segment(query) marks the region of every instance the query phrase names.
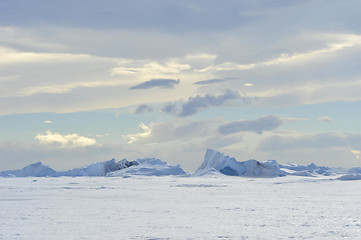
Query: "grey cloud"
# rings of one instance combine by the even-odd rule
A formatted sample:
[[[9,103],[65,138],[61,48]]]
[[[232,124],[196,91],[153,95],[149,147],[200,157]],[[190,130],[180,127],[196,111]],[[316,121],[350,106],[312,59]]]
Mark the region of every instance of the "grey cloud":
[[[179,84],[180,81],[179,80],[169,79],[152,79],[152,80],[144,82],[140,84],[134,86],[129,89],[131,90],[146,89],[155,88],[153,87],[166,88],[174,88],[174,86]]]
[[[184,117],[195,114],[201,109],[205,109],[209,107],[220,106],[226,102],[230,100],[242,99],[238,92],[234,91],[228,89],[223,95],[215,96],[207,94],[208,95],[203,96],[197,95],[196,97],[192,97],[188,99],[188,102],[184,103],[180,112],[178,115],[180,117]]]
[[[162,108],[162,111],[166,113],[174,113],[176,110],[176,105],[174,104],[170,104],[166,105],[166,106]]]
[[[139,105],[137,109],[135,110],[135,114],[141,114],[147,112],[152,112],[153,110],[154,109],[150,106],[144,104],[140,104],[142,105]]]
[[[218,131],[223,134],[230,134],[243,131],[253,132],[258,134],[262,134],[264,130],[265,131],[269,131],[274,130],[281,126],[283,122],[279,117],[273,116],[268,116],[253,120],[246,120],[233,122],[222,125],[218,128]]]

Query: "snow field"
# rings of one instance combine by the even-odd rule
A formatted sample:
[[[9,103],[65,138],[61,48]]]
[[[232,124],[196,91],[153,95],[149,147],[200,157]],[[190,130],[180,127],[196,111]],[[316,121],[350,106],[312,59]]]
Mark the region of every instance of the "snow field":
[[[357,239],[361,236],[361,203],[361,181],[340,181],[329,178],[311,178],[292,176],[277,178],[250,178],[225,176],[209,177],[143,177],[137,176],[124,178],[87,177],[31,178],[0,178],[0,239],[38,240],[47,239],[253,239],[338,239],[342,238]]]

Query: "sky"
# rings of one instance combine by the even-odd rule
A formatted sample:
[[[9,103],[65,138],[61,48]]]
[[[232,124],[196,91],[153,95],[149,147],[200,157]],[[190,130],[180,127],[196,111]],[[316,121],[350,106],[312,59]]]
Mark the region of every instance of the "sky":
[[[37,0],[2,0],[0,4],[0,170],[20,169],[26,165],[40,161],[57,170],[64,170],[114,158],[133,160],[146,157],[155,157],[172,164],[180,164],[186,171],[194,171],[200,166],[207,148],[218,150],[241,161],[252,159],[263,161],[274,159],[280,163],[315,164],[336,167],[361,167],[361,20],[359,0],[288,0],[237,0],[186,0],[182,1],[164,0],[67,0],[59,1]]]

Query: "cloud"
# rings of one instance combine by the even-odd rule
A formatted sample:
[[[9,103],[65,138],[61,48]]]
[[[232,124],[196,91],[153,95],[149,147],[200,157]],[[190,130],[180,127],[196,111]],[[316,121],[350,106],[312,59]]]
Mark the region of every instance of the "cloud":
[[[234,78],[225,78],[223,79],[213,79],[198,81],[193,84],[198,85],[206,85],[218,83],[224,82],[229,80],[236,79]]]
[[[149,137],[152,131],[148,126],[143,123],[142,122],[139,126],[143,131],[142,133],[130,134],[129,134],[125,136],[129,139],[128,143],[130,144],[131,143],[145,139]]]
[[[144,89],[148,89],[156,87],[163,88],[174,88],[174,86],[179,84],[180,81],[179,80],[169,79],[152,79],[154,80],[147,81],[137,85],[131,87],[130,90]]]
[[[51,131],[47,131],[46,134],[38,134],[34,137],[42,144],[47,145],[64,148],[74,148],[91,146],[96,144],[96,140],[92,138],[90,138],[84,137],[74,133],[75,134],[62,135],[59,133],[52,133]]]
[[[173,120],[162,122],[152,123],[148,126],[142,123],[138,126],[143,130],[143,133],[139,133],[127,135],[125,136],[129,139],[129,143],[135,143],[133,142],[144,143],[168,143],[172,141],[182,141],[186,140],[188,141],[203,138],[214,137],[217,135],[216,126],[222,121],[217,119],[201,121],[193,121],[185,119],[173,119]]]
[[[147,112],[152,112],[153,110],[154,109],[150,106],[144,104],[140,104],[142,105],[139,105],[137,109],[135,110],[135,114],[141,114]]]
[[[55,123],[53,121],[47,120],[43,122],[49,124]]]
[[[226,102],[232,100],[241,99],[241,97],[239,93],[235,91],[227,89],[223,95],[214,96],[209,94],[207,94],[204,96],[197,95],[196,97],[190,97],[186,103],[182,104],[180,112],[178,114],[179,117],[184,117],[196,114],[199,110],[204,109],[211,107],[220,106]]]
[[[323,117],[321,117],[317,119],[318,121],[325,122],[333,122],[333,119],[331,117],[325,116]]]
[[[162,108],[162,112],[169,113],[175,113],[177,110],[176,105],[172,104],[169,104],[167,105]]]
[[[283,122],[279,117],[273,116],[268,116],[253,120],[245,120],[233,122],[222,125],[218,128],[218,131],[222,134],[230,134],[239,132],[243,131],[252,132],[259,134],[261,134],[265,131],[269,131],[274,130],[281,126]]]

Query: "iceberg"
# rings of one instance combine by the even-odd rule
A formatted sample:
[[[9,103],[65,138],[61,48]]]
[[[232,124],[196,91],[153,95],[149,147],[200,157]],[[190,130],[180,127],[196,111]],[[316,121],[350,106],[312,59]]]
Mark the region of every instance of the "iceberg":
[[[124,159],[118,162],[114,159],[106,161],[93,163],[92,164],[85,166],[81,168],[76,168],[71,170],[60,172],[55,173],[53,176],[59,177],[60,176],[105,176],[109,173],[112,172],[132,166],[140,164],[138,162],[134,161],[129,162],[128,160]]]
[[[159,159],[151,158],[146,158],[144,159],[138,159],[135,161],[128,161],[127,159],[123,159],[117,162],[113,159],[106,161],[93,163],[80,168],[76,168],[69,170],[56,172],[56,171],[40,162],[29,165],[20,170],[13,170],[0,172],[0,177],[59,177],[63,176],[76,177],[85,176],[89,177],[102,176],[112,177],[137,175],[138,176],[154,176],[185,175],[189,174],[183,170],[180,165],[174,166],[169,165]]]
[[[254,177],[271,177],[284,176],[287,174],[281,170],[279,164],[275,160],[271,160],[263,162],[260,162],[254,159],[241,162],[232,157],[226,156],[222,153],[218,151],[210,149],[207,149],[203,162],[193,175],[200,176],[207,175],[211,172],[217,171],[225,175],[235,176]]]
[[[169,165],[165,162],[161,161],[160,159],[150,158],[145,158],[143,159],[137,159],[138,165],[134,165],[130,167],[121,169],[120,170],[108,173],[106,176],[111,177],[128,177],[132,175],[151,176],[167,176],[171,175],[176,176],[183,175],[187,175],[187,173],[179,166],[181,165],[173,166]]]
[[[3,177],[43,177],[50,176],[54,175],[57,172],[51,168],[50,167],[45,165],[41,162],[37,162],[29,165],[20,170],[13,170],[0,172],[0,176]]]
[[[329,176],[335,175],[331,168],[324,166],[317,166],[316,164],[312,163],[308,165],[304,166],[305,165],[301,165],[291,164],[289,163],[284,165],[280,165],[280,168],[284,171],[288,173],[286,174],[298,176],[315,177],[318,175]]]

